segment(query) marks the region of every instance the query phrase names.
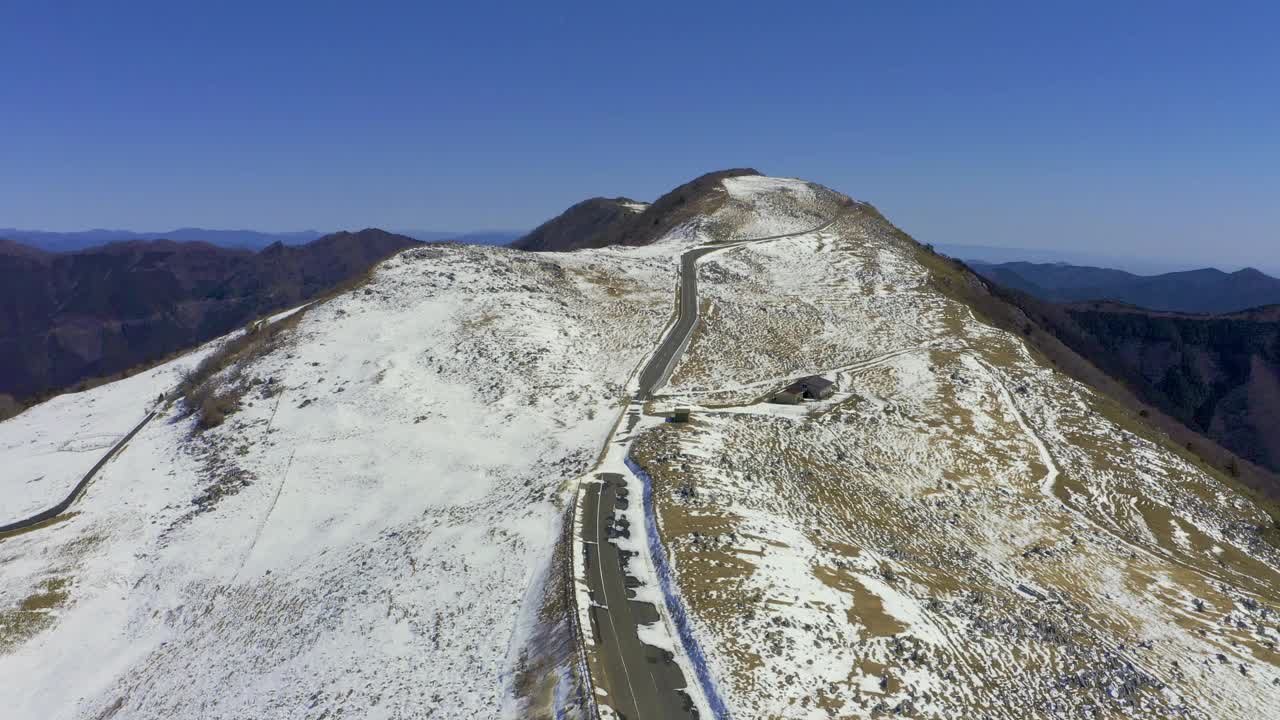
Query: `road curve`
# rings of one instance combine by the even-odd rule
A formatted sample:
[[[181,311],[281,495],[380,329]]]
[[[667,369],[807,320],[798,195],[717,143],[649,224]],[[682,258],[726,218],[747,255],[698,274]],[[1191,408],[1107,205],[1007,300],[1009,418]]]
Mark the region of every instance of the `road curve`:
[[[707,254],[740,245],[795,237],[823,230],[833,224],[839,216],[838,212],[835,216],[815,227],[796,232],[732,241],[720,244],[695,248],[682,254],[678,290],[677,320],[641,372],[637,397],[642,400],[648,398],[665,384],[691,338],[698,317],[697,286],[697,261]]]
[[[100,469],[113,457],[156,415],[156,411],[150,411],[144,419],[111,448],[82,478],[65,498],[54,506],[29,517],[4,525],[0,527],[0,535],[10,532],[26,529],[47,521],[51,520],[67,510],[76,500]]]
[[[627,498],[625,479],[620,474],[607,472],[596,475],[598,482],[587,486],[581,496],[585,579],[593,602],[589,614],[600,673],[607,692],[607,702],[623,720],[664,720],[697,717],[683,674],[669,652],[640,641],[639,626],[660,621],[657,607],[634,599],[632,588],[640,583],[627,573],[628,551],[620,550],[612,539],[618,535],[643,534],[644,528],[628,528],[615,514],[637,498]],[[640,373],[638,391],[629,406],[625,426],[629,429],[639,421],[643,403],[665,384],[690,341],[698,319],[697,284],[697,261],[707,254],[743,244],[794,237],[823,230],[836,221],[838,214],[824,223],[803,231],[697,247],[682,253],[676,319]]]

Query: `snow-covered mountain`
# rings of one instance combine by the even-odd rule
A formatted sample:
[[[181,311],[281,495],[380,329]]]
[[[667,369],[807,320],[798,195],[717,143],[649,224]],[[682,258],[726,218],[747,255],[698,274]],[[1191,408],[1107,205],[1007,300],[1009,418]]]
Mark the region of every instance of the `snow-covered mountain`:
[[[216,376],[243,391],[239,410],[209,430],[166,392],[224,339],[133,378],[43,403],[0,425],[0,525],[52,504],[154,407],[159,411],[95,477],[69,512],[46,524],[0,536],[0,706],[13,718],[608,717],[622,692],[603,668],[612,648],[599,642],[582,570],[581,491],[603,469],[628,474],[630,535],[615,542],[637,553],[635,593],[660,606],[642,639],[671,652],[702,715],[742,718],[864,717],[895,711],[912,717],[1265,717],[1280,713],[1280,554],[1272,508],[1148,427],[1137,414],[1059,371],[1025,339],[973,311],[979,281],[908,239],[871,207],[800,180],[733,175],[700,185],[697,195],[632,209],[664,232],[647,244],[545,253],[467,246],[409,248],[381,264],[366,284],[298,311],[276,344]],[[637,399],[637,376],[670,326],[682,252],[714,245],[698,262],[698,322],[665,387]],[[768,401],[793,379],[817,373],[838,384],[832,397],[790,406]],[[688,423],[662,422],[677,405],[692,410]]]

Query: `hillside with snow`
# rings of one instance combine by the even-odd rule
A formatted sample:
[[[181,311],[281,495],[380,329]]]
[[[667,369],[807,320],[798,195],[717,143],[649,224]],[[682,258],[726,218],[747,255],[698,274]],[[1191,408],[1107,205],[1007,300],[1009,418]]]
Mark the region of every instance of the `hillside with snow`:
[[[99,472],[69,512],[46,524],[0,536],[0,706],[13,718],[577,718],[617,716],[592,611],[601,603],[584,585],[583,490],[603,470],[623,475],[632,500],[615,514],[631,526],[612,541],[632,555],[633,594],[658,608],[641,635],[683,670],[691,705],[704,717],[762,718],[1141,717],[1254,718],[1280,714],[1280,551],[1270,510],[1112,400],[1058,371],[1019,336],[985,323],[954,289],[965,279],[865,206],[812,183],[736,172],[697,180],[650,204],[623,201],[607,214],[608,232],[638,239],[643,228],[663,229],[651,242],[552,253],[457,245],[408,249],[381,263],[365,284],[299,310],[267,349],[219,372],[213,380],[242,391],[238,409],[210,428],[171,391],[228,337],[132,378],[47,401],[0,425],[0,525],[53,504],[152,408],[159,413]],[[699,247],[697,323],[667,382],[652,399],[637,398],[637,376],[672,324],[681,254]],[[837,382],[832,397],[790,406],[769,401],[790,382],[815,373]],[[677,406],[692,410],[687,424],[666,421]]]
[[[509,703],[523,641],[536,623],[563,508],[562,485],[592,462],[615,416],[618,391],[663,325],[669,310],[670,256],[646,249],[545,257],[496,248],[445,247],[408,250],[383,264],[365,287],[307,309],[283,347],[244,368],[257,388],[224,425],[200,433],[175,404],[145,428],[97,477],[68,517],[0,541],[0,678],[0,702],[16,717],[456,717],[463,712],[489,713]],[[197,357],[191,356],[119,383],[56,399],[0,425],[0,447],[9,463],[0,510],[15,517],[53,499],[96,460],[95,451],[117,441]]]

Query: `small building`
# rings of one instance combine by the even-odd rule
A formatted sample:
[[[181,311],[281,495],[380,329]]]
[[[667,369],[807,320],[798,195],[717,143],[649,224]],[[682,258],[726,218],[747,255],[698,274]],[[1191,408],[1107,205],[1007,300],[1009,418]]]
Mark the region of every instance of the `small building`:
[[[832,396],[836,388],[835,383],[820,376],[809,376],[796,381],[774,396],[773,401],[782,404],[797,404],[803,400],[819,400],[826,399]]]
[[[777,404],[785,404],[792,405],[799,404],[803,398],[801,395],[787,390],[783,390],[774,395],[771,401]]]
[[[671,418],[671,422],[682,423],[688,423],[690,416],[690,409],[687,407],[678,407],[674,409]]]

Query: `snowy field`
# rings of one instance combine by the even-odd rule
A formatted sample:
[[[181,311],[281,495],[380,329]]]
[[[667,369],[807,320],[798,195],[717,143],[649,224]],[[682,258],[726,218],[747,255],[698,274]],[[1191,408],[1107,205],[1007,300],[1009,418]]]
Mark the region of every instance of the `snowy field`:
[[[33,515],[60,502],[104,454],[139,423],[159,402],[159,396],[175,389],[184,375],[223,341],[219,339],[205,344],[171,361],[127,378],[84,392],[59,395],[0,424],[0,466],[6,469],[0,479],[0,526]],[[296,308],[265,318],[270,323],[296,312]],[[239,329],[227,337],[239,335]]]
[[[722,179],[730,200],[716,212],[718,221],[732,223],[735,227],[731,235],[733,239],[758,238],[802,231],[816,226],[832,217],[838,197],[829,190],[798,179],[757,176],[739,176]]]
[[[93,465],[117,442],[145,417],[160,394],[173,390],[183,371],[198,362],[198,355],[192,354],[142,373],[86,392],[60,395],[0,424],[0,465],[4,470],[0,477],[0,525],[26,518],[54,505],[65,497]]]
[[[200,434],[173,410],[150,424],[104,469],[66,520],[0,541],[0,630],[0,702],[10,717],[80,718],[492,717],[513,711],[512,680],[534,626],[563,507],[564,485],[594,460],[615,417],[623,385],[669,319],[675,265],[670,249],[639,249],[536,256],[503,249],[464,247],[410,249],[381,265],[370,285],[309,309],[283,347],[243,368],[256,387],[224,425]],[[186,358],[137,377],[38,407],[0,427],[7,454],[28,459],[22,474],[38,478],[66,465],[54,452],[32,457],[22,447],[69,451],[88,429],[104,445],[132,426],[155,393],[170,388]],[[81,455],[91,465],[100,447]]]

